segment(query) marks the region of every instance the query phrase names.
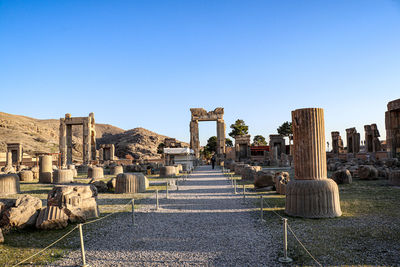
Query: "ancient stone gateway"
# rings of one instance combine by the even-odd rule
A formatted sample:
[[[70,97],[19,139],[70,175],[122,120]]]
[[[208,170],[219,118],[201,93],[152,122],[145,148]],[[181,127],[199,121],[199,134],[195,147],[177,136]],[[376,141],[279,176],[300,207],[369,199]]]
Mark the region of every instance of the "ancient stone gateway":
[[[65,167],[67,165],[72,164],[72,151],[73,147],[72,142],[72,125],[83,125],[83,164],[89,164],[91,160],[96,160],[96,137],[95,124],[94,113],[90,113],[88,117],[71,117],[71,114],[67,113],[64,118],[60,118],[60,125],[59,144],[59,148],[61,155],[61,165]]]
[[[386,139],[387,145],[387,151],[389,152],[389,156],[392,157],[400,156],[400,99],[398,99],[388,103],[387,107],[388,111],[385,112]]]
[[[190,137],[190,146],[194,151],[196,158],[199,158],[200,147],[199,134],[198,121],[217,121],[217,155],[219,159],[223,159],[225,152],[225,133],[226,127],[223,118],[224,112],[224,108],[219,107],[212,111],[207,112],[204,108],[191,108]]]
[[[285,212],[289,215],[310,218],[324,218],[341,216],[338,186],[333,180],[327,178],[325,139],[324,118],[323,109],[319,108],[308,108],[292,111],[292,121],[294,145],[295,179],[290,181],[287,185],[286,190],[286,205]]]
[[[18,166],[21,164],[23,157],[23,152],[22,145],[19,143],[8,143],[7,146],[7,155],[6,159],[7,161],[6,166]]]
[[[281,155],[285,153],[286,153],[286,146],[284,137],[281,135],[273,134],[269,136],[270,140],[269,144],[270,150],[270,161],[272,166],[280,165],[279,164],[279,160],[281,159]]]
[[[347,145],[347,153],[351,153],[355,154],[359,152],[360,150],[360,133],[358,133],[355,127],[351,128],[346,129]]]
[[[101,145],[100,146],[99,153],[99,157],[101,161],[106,161],[111,160],[112,162],[115,158],[115,148],[114,144],[103,144]]]
[[[342,152],[344,146],[343,145],[343,140],[342,140],[339,132],[337,131],[333,131],[332,133],[331,131],[332,143],[332,151],[334,154],[338,154]]]
[[[239,136],[235,136],[235,160],[236,162],[245,161],[249,159],[250,159],[251,152],[250,149],[250,135],[237,135]]]
[[[375,152],[380,151],[382,150],[381,146],[381,142],[379,140],[380,135],[376,124],[372,124],[370,125],[366,125],[364,126],[365,134],[365,151],[368,152]]]

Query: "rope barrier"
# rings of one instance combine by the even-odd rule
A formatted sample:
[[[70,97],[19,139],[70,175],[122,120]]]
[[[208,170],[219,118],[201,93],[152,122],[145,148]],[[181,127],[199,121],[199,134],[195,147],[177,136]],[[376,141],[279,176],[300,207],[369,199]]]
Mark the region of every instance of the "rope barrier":
[[[318,265],[318,266],[322,266],[322,265],[309,251],[305,246],[299,239],[294,232],[288,223],[287,222],[287,226],[290,232],[292,233],[296,240],[306,252]],[[287,219],[283,217],[275,211],[273,209],[268,203],[268,201],[265,201],[266,204],[268,208],[270,208],[273,213],[278,216],[281,220],[285,219]]]
[[[55,241],[38,252],[27,258],[21,261],[14,265],[13,266],[13,267],[18,266],[30,259],[40,254],[54,245],[66,237],[79,227],[79,225],[76,225],[74,228],[61,237]],[[115,211],[103,217],[90,221],[81,224],[81,225],[85,225],[97,222],[103,220],[112,215],[120,211]],[[122,206],[123,207],[130,205],[132,202],[132,200],[130,200],[130,201]]]
[[[38,255],[44,251],[51,247],[66,237],[70,234],[76,229],[79,227],[77,226],[75,226],[75,227],[61,237],[44,248],[38,252],[31,256],[27,258],[22,261],[21,261],[16,264],[12,266],[14,267],[20,265],[30,259]]]
[[[293,235],[298,242],[308,254],[319,266],[322,266],[322,264],[317,261],[314,256],[310,253],[304,245],[298,238],[295,234],[293,230],[292,229],[288,223],[287,225],[289,230]]]

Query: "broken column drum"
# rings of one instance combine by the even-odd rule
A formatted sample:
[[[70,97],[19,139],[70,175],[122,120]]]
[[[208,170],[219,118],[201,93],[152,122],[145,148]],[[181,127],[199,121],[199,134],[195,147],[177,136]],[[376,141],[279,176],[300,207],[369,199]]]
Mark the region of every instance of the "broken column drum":
[[[292,111],[292,118],[294,145],[295,178],[287,184],[286,191],[286,206],[285,211],[288,215],[309,218],[328,218],[341,216],[338,186],[333,180],[327,178],[324,119],[323,109],[319,108],[308,108]]]
[[[20,192],[20,188],[19,177],[17,174],[2,174],[4,175],[0,175],[0,195],[3,194],[16,194]]]
[[[40,156],[39,157],[39,182],[42,183],[51,183],[52,181],[52,174],[53,170],[52,165],[52,156],[50,155],[42,155]]]
[[[145,192],[147,187],[148,187],[148,181],[146,177],[141,173],[123,173],[117,175],[116,182],[115,193],[140,193]]]
[[[123,173],[123,166],[118,165],[116,166],[111,167],[111,173],[109,174],[113,175],[117,175],[121,173]]]
[[[69,183],[73,182],[73,177],[74,175],[73,170],[69,169],[61,169],[59,170],[55,170],[53,173],[53,182],[54,184]]]
[[[104,177],[104,169],[101,167],[89,167],[88,172],[88,178],[99,179],[105,178]]]
[[[26,170],[19,172],[20,181],[31,182],[34,180],[34,176],[32,171]]]

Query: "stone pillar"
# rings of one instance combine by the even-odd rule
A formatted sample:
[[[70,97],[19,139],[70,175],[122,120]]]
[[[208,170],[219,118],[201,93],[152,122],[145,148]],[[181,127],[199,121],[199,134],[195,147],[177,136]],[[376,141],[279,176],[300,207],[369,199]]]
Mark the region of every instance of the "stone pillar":
[[[12,167],[12,153],[11,151],[7,149],[6,156],[6,166],[8,167]]]
[[[39,157],[39,182],[42,183],[51,183],[52,181],[52,175],[53,171],[52,166],[52,156],[50,155],[42,155],[40,156]]]
[[[68,124],[67,126],[66,124],[66,137],[67,155],[67,165],[72,164],[73,162],[72,157],[73,151],[72,134],[72,125]]]
[[[324,117],[323,109],[319,108],[308,108],[292,111],[292,119],[294,142],[295,179],[290,181],[287,185],[286,192],[286,206],[285,211],[288,215],[309,218],[325,218],[341,216],[338,186],[332,179],[327,179],[325,140]]]
[[[190,124],[190,146],[194,151],[196,158],[199,158],[200,145],[199,138],[199,134],[198,121],[191,121]]]
[[[88,119],[85,119],[83,123],[83,163],[85,164],[89,164],[91,157],[91,149],[90,134],[89,130]]]
[[[102,161],[104,160],[104,150],[105,149],[101,148],[99,150],[99,160]]]
[[[218,120],[217,123],[217,155],[221,156],[221,155],[225,154],[225,138],[226,126],[223,120]]]
[[[90,148],[89,148],[91,152],[89,158],[91,160],[96,160],[96,140],[95,121],[94,114],[92,111],[89,115],[88,120],[88,125],[90,137]]]
[[[64,168],[67,164],[67,153],[66,134],[66,128],[65,119],[61,118],[60,120],[59,133],[59,151],[61,154],[61,164]]]
[[[112,144],[110,147],[110,160],[115,160],[115,146]]]

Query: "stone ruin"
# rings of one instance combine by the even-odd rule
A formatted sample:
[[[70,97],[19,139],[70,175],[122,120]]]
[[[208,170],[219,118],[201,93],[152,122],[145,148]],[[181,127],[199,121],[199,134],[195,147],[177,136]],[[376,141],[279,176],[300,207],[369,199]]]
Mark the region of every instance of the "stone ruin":
[[[182,143],[178,141],[177,142],[175,138],[165,138],[164,140],[164,144],[166,148],[180,148],[182,147]]]
[[[331,131],[332,143],[332,151],[334,154],[338,154],[343,152],[344,148],[343,141],[341,138],[340,133],[337,131],[333,131],[332,133]]]
[[[36,227],[40,229],[58,229],[66,227],[69,222],[75,223],[76,222],[84,222],[89,219],[99,217],[99,212],[97,204],[97,191],[95,187],[90,185],[57,185],[49,192],[47,202],[47,207],[41,209],[36,222]]]
[[[39,158],[39,182],[42,183],[52,183],[53,179],[53,167],[52,156],[50,155],[40,155]]]
[[[10,167],[14,166],[18,167],[22,162],[23,158],[23,149],[21,144],[19,143],[9,143],[7,144],[6,161],[6,166]]]
[[[116,178],[115,193],[142,193],[146,191],[146,190],[149,186],[149,182],[147,178],[141,173],[120,173],[122,174],[118,174]]]
[[[355,127],[351,128],[346,129],[347,148],[347,153],[357,154],[360,150],[360,133],[358,133]]]
[[[83,125],[83,152],[82,150],[84,164],[90,164],[90,160],[96,160],[96,137],[95,124],[94,113],[90,113],[88,117],[71,117],[71,114],[67,113],[64,118],[60,118],[59,150],[61,154],[61,165],[64,167],[69,164],[73,164],[72,157],[73,144],[72,141],[72,125]]]
[[[39,229],[60,229],[66,227],[69,223],[84,222],[92,218],[97,218],[99,214],[97,203],[97,191],[95,187],[91,185],[57,185],[48,194],[47,203],[47,207],[42,207],[42,201],[40,198],[28,195],[19,196],[16,200],[10,199],[2,199],[0,202],[0,229],[9,229],[14,228],[19,229],[34,226]]]
[[[99,154],[99,160],[102,161],[111,161],[115,160],[115,148],[114,144],[102,144],[100,145]]]
[[[199,132],[198,121],[217,121],[217,155],[219,159],[223,159],[225,152],[225,138],[226,126],[223,118],[224,112],[224,108],[219,107],[214,110],[208,112],[202,108],[190,108],[191,113],[190,132],[190,148],[194,150],[195,156],[198,159],[200,155],[200,149]]]
[[[370,125],[366,125],[364,126],[365,134],[365,152],[373,153],[375,152],[382,151],[382,148],[381,143],[379,139],[380,135],[376,124],[372,124]]]
[[[389,157],[392,158],[396,157],[400,158],[400,99],[391,101],[387,105],[387,110],[385,113],[386,138],[386,146],[389,153]]]
[[[325,139],[324,116],[323,109],[319,108],[308,108],[292,111],[292,121],[294,145],[295,178],[286,185],[286,204],[285,211],[288,215],[309,218],[328,218],[341,216],[338,186],[333,180],[327,178]]]
[[[272,166],[276,166],[280,165],[281,155],[286,153],[286,147],[285,140],[283,136],[278,134],[274,134],[269,136],[270,140],[269,144],[270,150],[270,165]]]
[[[235,136],[235,161],[239,162],[244,161],[246,161],[250,159],[250,135],[242,135],[238,136]]]
[[[20,188],[19,177],[17,174],[0,174],[0,195],[13,194],[17,194],[20,192]]]

